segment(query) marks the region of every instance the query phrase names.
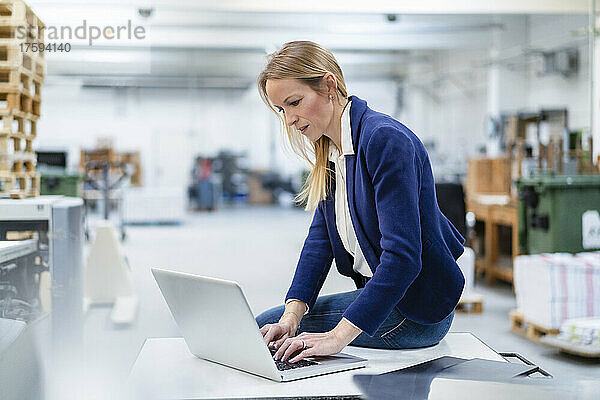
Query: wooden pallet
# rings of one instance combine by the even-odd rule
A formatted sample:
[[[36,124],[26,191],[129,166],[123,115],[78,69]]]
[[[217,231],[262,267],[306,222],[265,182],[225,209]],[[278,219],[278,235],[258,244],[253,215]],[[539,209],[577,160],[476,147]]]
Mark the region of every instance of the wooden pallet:
[[[40,42],[44,42],[44,30],[25,22],[13,22],[9,23],[0,23],[0,43],[8,43]]]
[[[36,197],[40,195],[40,174],[35,172],[22,172],[0,171],[0,198],[15,198],[19,199],[27,197]]]
[[[36,136],[35,134],[26,134],[18,132],[10,132],[0,131],[0,152],[12,154],[18,152],[32,152],[33,150],[32,143]]]
[[[34,151],[24,151],[22,152],[17,152],[12,154],[7,152],[0,152],[0,170],[7,172],[21,173],[24,172],[31,173],[35,172],[36,162],[37,164],[36,155]]]
[[[39,46],[44,44],[44,24],[23,1],[19,0],[5,1],[7,0],[0,0],[0,67],[15,68],[23,67],[31,74],[42,81],[46,73],[46,68],[45,55],[44,51],[32,51],[30,46],[23,45],[26,43],[35,43]]]
[[[544,327],[534,323],[525,320],[523,314],[517,310],[511,310],[509,314],[511,322],[511,330],[516,333],[529,339],[535,342],[540,342],[542,337],[558,335],[560,331],[557,329]]]
[[[41,101],[39,97],[34,98],[28,94],[20,93],[4,93],[0,91],[0,112],[3,111],[15,112],[16,111],[34,115],[35,116],[39,117],[41,113]]]
[[[27,4],[20,0],[2,0],[0,3],[0,25],[8,26],[13,25],[21,25],[21,24],[29,26],[38,31],[37,38],[44,34],[43,33],[44,24],[31,9]]]
[[[21,93],[19,94],[30,96],[32,100],[41,101],[41,92],[43,80],[33,75],[23,67],[0,67],[0,93]]]
[[[483,313],[483,295],[476,293],[470,293],[462,295],[456,308],[456,312],[469,313]]]
[[[26,113],[18,110],[4,110],[0,112],[0,141],[3,136],[13,136],[25,139],[35,139],[37,135],[37,122],[40,117],[30,113]]]
[[[13,155],[13,163],[12,171],[16,173],[26,172],[31,173],[35,172],[36,162],[36,154],[32,150],[27,152],[21,152]]]
[[[38,79],[43,80],[46,73],[46,63],[44,53],[43,51],[37,52],[33,52],[30,47],[26,52],[26,48],[22,49],[20,43],[8,40],[4,40],[0,39],[0,68],[6,68],[13,69],[22,67],[26,73]],[[35,42],[39,44],[44,42]]]
[[[6,234],[6,240],[26,240],[34,238],[36,232],[32,231],[7,231]]]
[[[4,138],[0,137],[0,197],[18,198],[39,196],[40,188],[40,175],[35,171],[37,160],[36,155],[32,147],[32,141],[29,139],[16,139],[13,137],[5,136]],[[26,147],[15,149],[15,146],[21,146],[24,142]],[[11,147],[6,145],[11,143]]]

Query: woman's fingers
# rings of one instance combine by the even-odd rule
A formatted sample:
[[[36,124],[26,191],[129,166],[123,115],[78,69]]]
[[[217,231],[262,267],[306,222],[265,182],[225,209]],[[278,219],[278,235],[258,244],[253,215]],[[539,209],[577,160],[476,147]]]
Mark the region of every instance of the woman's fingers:
[[[269,331],[271,327],[271,325],[264,325],[260,330],[261,333],[265,342],[268,344],[269,342]]]
[[[307,348],[291,359],[290,360],[291,363],[295,363],[307,357],[309,357],[315,355],[316,353],[313,347],[307,347]]]
[[[296,352],[302,351],[305,346],[304,345],[305,342],[302,339],[292,338],[289,345],[281,358],[282,361],[285,361],[289,359],[292,355],[298,353]]]
[[[278,349],[274,356],[275,361],[276,360],[281,360],[283,356],[289,347],[296,338],[291,338],[287,337],[283,342]]]
[[[277,350],[274,356],[275,359],[285,361],[289,359],[290,362],[297,362],[304,358],[311,356],[335,354],[341,350],[336,349],[336,345],[332,340],[331,334],[323,333],[302,333],[298,335],[299,336],[283,338],[275,342]]]
[[[267,345],[273,341],[273,340],[278,339],[281,334],[282,330],[278,325],[273,324],[268,327],[268,328],[266,332],[263,337],[265,342]]]
[[[286,334],[281,337],[280,339],[275,341],[274,344],[275,349],[279,349],[284,342],[289,336],[290,335],[286,333]]]

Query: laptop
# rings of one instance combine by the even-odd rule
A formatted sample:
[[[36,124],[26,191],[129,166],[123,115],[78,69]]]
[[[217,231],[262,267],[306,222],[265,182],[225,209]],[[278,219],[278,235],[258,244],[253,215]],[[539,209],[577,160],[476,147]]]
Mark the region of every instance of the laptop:
[[[283,382],[364,367],[369,362],[365,359],[342,353],[330,356],[309,357],[297,363],[276,361],[272,358],[274,353],[266,344],[240,286],[235,282],[156,268],[152,268],[152,272],[174,318],[182,332],[185,341],[191,353],[200,358],[276,381]]]

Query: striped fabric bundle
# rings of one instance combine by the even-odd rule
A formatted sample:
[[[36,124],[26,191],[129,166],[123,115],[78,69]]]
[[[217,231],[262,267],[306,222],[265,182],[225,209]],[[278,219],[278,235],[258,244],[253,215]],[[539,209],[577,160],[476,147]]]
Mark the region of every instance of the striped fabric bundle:
[[[600,318],[581,318],[579,319],[570,319],[565,321],[561,324],[560,331],[558,338],[564,340],[574,343],[588,345],[600,346]]]
[[[515,257],[514,268],[514,287],[516,295],[518,309],[522,312],[526,321],[534,323],[546,328],[559,329],[564,320],[576,318],[600,317],[600,252],[572,254],[565,253],[544,254],[521,256]]]

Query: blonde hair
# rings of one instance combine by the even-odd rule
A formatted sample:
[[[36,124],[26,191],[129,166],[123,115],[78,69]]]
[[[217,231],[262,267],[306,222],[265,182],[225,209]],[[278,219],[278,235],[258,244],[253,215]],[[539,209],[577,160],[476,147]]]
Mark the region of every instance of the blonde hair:
[[[337,83],[337,89],[336,96],[338,101],[348,98],[342,70],[331,52],[323,47],[311,41],[293,41],[285,44],[278,50],[268,55],[266,65],[258,78],[258,86],[261,97],[265,103],[279,118],[282,125],[282,130],[286,132],[289,143],[293,151],[308,162],[311,167],[308,177],[301,191],[296,197],[296,201],[302,203],[306,202],[306,210],[313,210],[318,206],[319,202],[327,197],[330,184],[330,170],[328,166],[328,159],[330,139],[323,134],[316,142],[312,143],[294,128],[286,125],[285,118],[274,107],[267,96],[266,87],[267,79],[297,79],[304,83],[317,92],[322,92],[323,78],[327,72],[335,76]],[[314,161],[310,158],[314,155]]]

